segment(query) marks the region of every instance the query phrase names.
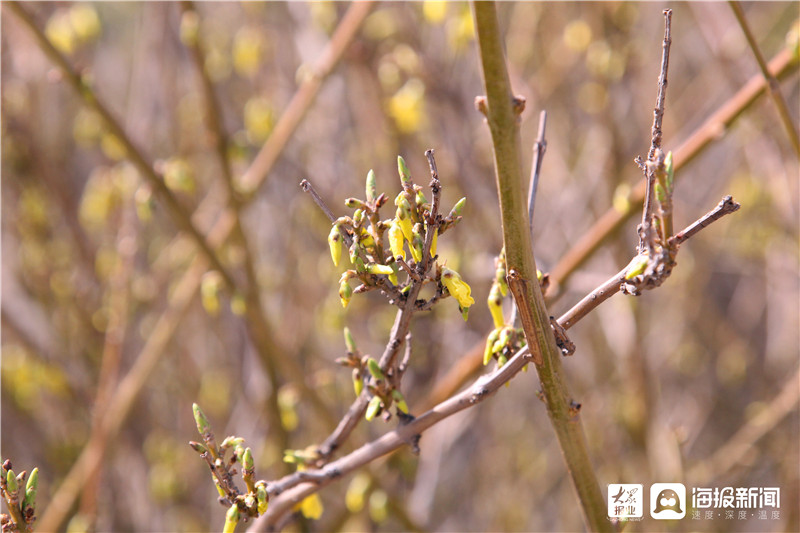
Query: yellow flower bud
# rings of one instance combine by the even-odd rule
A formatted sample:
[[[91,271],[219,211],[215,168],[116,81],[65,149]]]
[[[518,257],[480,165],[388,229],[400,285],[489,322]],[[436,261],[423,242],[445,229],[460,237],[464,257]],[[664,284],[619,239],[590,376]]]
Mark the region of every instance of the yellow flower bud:
[[[371,263],[367,266],[367,270],[370,274],[379,275],[390,275],[395,274],[393,270],[390,266],[386,265],[380,265],[375,263]]]
[[[239,520],[239,512],[237,504],[234,503],[228,510],[226,514],[225,525],[224,523],[223,533],[234,533],[237,524]]]
[[[406,256],[404,248],[404,239],[403,232],[399,224],[395,221],[393,222],[388,231],[388,239],[393,257],[401,257],[405,260]]]
[[[346,309],[353,294],[353,290],[350,286],[347,280],[343,280],[340,284],[339,293],[341,302],[343,307]]]
[[[396,389],[392,390],[392,395],[398,410],[405,414],[409,414],[409,409],[404,397],[400,391]]]
[[[360,395],[363,390],[364,383],[361,374],[360,370],[358,368],[354,368],[352,374],[354,389],[356,396],[360,396]]]
[[[365,418],[367,421],[371,421],[380,413],[381,407],[381,399],[377,396],[373,396],[368,405],[367,410],[365,414]]]
[[[495,328],[502,328],[505,324],[502,305],[503,298],[500,285],[498,283],[494,283],[487,299],[487,303],[494,322]]]
[[[342,253],[343,245],[341,236],[338,225],[334,225],[331,230],[328,237],[328,241],[334,266],[338,267]]]
[[[459,305],[462,309],[466,309],[474,304],[474,300],[471,296],[471,289],[469,285],[463,281],[460,275],[456,272],[448,268],[444,267],[442,271],[441,280],[443,284],[450,294],[458,301]]]
[[[260,516],[265,513],[268,507],[268,503],[269,499],[264,482],[261,482],[256,485],[257,492],[258,512]]]

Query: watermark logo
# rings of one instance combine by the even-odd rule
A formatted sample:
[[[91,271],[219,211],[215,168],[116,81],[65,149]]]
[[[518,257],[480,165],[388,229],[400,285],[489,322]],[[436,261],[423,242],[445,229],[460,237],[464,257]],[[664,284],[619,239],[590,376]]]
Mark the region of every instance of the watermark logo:
[[[642,519],[644,506],[644,493],[642,484],[608,484],[608,517],[612,519],[623,520],[638,519]]]
[[[684,485],[680,483],[656,483],[651,485],[650,490],[650,511],[651,517],[660,520],[672,520],[685,518],[686,512],[686,489]]]
[[[723,518],[727,520],[744,520],[752,518],[760,520],[780,520],[780,487],[731,487],[717,488],[695,487],[692,491],[692,520]]]

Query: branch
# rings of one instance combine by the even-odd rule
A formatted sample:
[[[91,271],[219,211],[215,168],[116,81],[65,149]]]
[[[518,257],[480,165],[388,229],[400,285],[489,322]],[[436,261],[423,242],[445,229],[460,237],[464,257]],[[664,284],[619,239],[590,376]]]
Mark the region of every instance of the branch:
[[[753,53],[763,76],[767,83],[767,88],[794,150],[797,155],[800,155],[800,137],[792,121],[791,114],[785,99],[782,94],[776,78],[771,72],[762,54],[746,20],[744,13],[738,1],[730,0],[729,3]]]
[[[657,154],[660,150],[662,142],[662,121],[664,113],[667,83],[667,76],[669,61],[669,52],[671,44],[671,19],[672,11],[668,9],[663,12],[665,19],[665,29],[662,50],[661,68],[658,83],[658,89],[656,105],[654,109],[654,119],[651,134],[651,143],[647,159],[648,163],[655,162]],[[652,257],[655,247],[655,236],[653,224],[653,206],[655,178],[655,166],[638,161],[643,171],[645,178],[645,187],[644,204],[641,223],[638,228],[639,238],[638,249],[640,253],[647,251]]]
[[[500,199],[509,283],[515,297],[530,350],[538,372],[547,409],[572,481],[579,498],[587,527],[595,531],[612,531],[614,526],[607,520],[605,502],[589,458],[584,435],[576,412],[570,408],[571,399],[565,384],[561,367],[561,353],[555,342],[540,287],[536,277],[536,269],[523,199],[518,117],[514,109],[514,100],[506,67],[495,3],[482,1],[472,3],[480,51],[487,106],[487,118],[492,136],[497,184]],[[510,360],[500,371],[511,365]]]
[[[621,210],[612,207],[565,253],[555,267],[550,271],[551,287],[549,294],[556,295],[572,274],[592,256],[608,238],[619,230],[627,219],[636,213],[642,207],[645,190],[644,184],[640,183],[629,195],[627,209]],[[682,175],[679,170],[700,154],[712,142],[718,140],[730,125],[765,92],[767,84],[762,75],[755,75],[740,90],[727,101],[685,140],[673,153],[673,157],[676,179]],[[786,74],[798,64],[798,60],[793,57],[790,50],[784,49],[772,59],[769,65],[769,70],[777,79]]]

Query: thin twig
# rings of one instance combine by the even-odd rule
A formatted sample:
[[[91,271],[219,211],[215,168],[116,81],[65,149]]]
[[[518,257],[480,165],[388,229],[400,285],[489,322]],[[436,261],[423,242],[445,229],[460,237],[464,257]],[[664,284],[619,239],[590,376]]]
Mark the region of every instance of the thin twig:
[[[530,238],[533,239],[533,225],[535,204],[541,168],[547,144],[545,136],[547,112],[543,109],[540,114],[537,139],[533,147],[533,158],[529,185],[528,200],[528,212],[529,230]],[[516,305],[512,305],[509,321],[510,324],[515,324],[518,312]]]
[[[441,190],[441,184],[438,178],[438,173],[435,162],[433,149],[428,149],[425,153],[427,159],[428,159],[431,175],[430,187],[432,192],[432,199],[430,212],[426,221],[426,236],[423,247],[422,261],[418,266],[418,272],[420,276],[424,276],[429,269],[433,259],[430,255],[434,236],[438,230],[441,220],[439,213]]]
[[[537,139],[533,147],[533,158],[531,172],[531,177],[529,187],[528,201],[529,229],[532,239],[533,235],[533,224],[535,204],[541,168],[547,145],[546,138],[546,130],[547,114],[546,110],[542,110],[540,114]]]
[[[658,81],[658,89],[653,124],[651,132],[651,143],[647,159],[647,165],[637,161],[642,168],[645,179],[645,191],[642,221],[638,229],[639,237],[639,244],[638,249],[640,253],[648,252],[652,257],[655,247],[655,234],[653,224],[653,208],[655,177],[655,168],[652,164],[655,160],[657,152],[661,149],[662,139],[662,123],[664,112],[669,61],[669,54],[671,43],[671,20],[672,10],[668,9],[663,11],[665,18],[665,26],[660,73]]]
[[[734,0],[730,0],[729,3],[744,34],[749,46],[753,53],[763,76],[767,83],[768,92],[773,100],[776,109],[789,139],[796,154],[800,155],[800,136],[792,120],[788,106],[776,78],[771,72],[750,29],[743,11],[739,2]]]

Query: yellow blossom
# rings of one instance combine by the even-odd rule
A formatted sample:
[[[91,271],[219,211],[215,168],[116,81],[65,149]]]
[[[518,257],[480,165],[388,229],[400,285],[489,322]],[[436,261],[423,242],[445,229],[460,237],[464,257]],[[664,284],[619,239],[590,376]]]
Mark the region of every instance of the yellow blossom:
[[[471,289],[469,285],[463,281],[461,277],[457,272],[445,267],[442,271],[441,280],[448,292],[458,301],[459,305],[462,309],[466,309],[474,304],[474,300],[471,296]]]

